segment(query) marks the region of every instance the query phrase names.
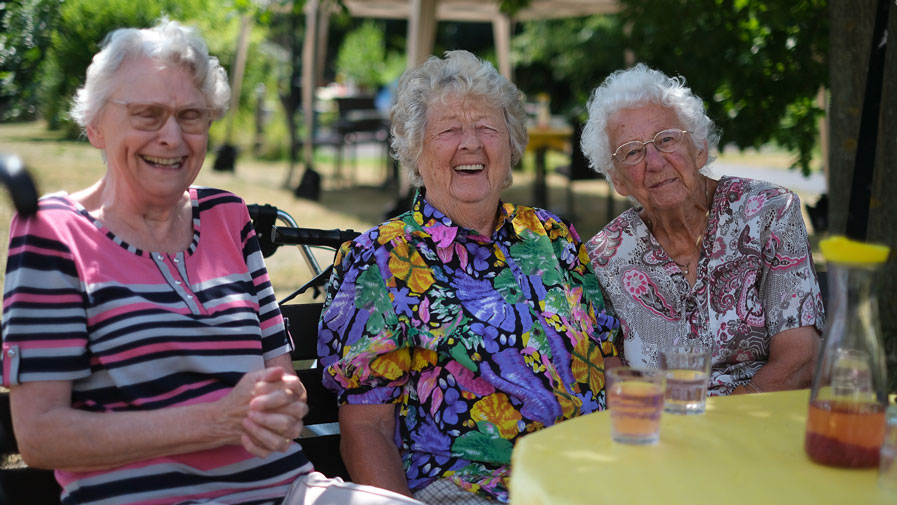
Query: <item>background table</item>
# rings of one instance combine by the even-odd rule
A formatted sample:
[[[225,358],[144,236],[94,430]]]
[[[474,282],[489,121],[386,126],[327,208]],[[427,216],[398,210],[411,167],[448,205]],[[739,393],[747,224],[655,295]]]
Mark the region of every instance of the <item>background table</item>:
[[[571,420],[527,436],[518,441],[513,452],[510,492],[512,505],[662,504],[666,505],[737,504],[839,504],[897,504],[897,495],[877,487],[877,469],[855,470],[829,468],[811,462],[804,453],[803,445],[809,391],[798,391],[709,398],[707,413],[697,416],[676,416],[665,413],[662,418],[660,444],[652,446],[629,446],[611,442],[609,416],[606,411]]]
[[[529,140],[526,149],[534,153],[535,176],[534,189],[534,201],[531,205],[544,209],[548,209],[546,174],[547,170],[546,163],[546,154],[548,149],[552,149],[565,152],[569,151],[569,142],[572,132],[572,128],[568,126],[532,126],[527,128]]]

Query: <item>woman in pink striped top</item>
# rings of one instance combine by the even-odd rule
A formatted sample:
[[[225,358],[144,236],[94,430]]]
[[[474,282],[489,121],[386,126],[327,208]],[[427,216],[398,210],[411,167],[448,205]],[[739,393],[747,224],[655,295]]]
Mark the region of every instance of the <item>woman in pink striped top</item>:
[[[95,185],[72,194],[62,193],[42,197],[36,217],[13,220],[4,292],[2,378],[10,393],[13,417],[22,455],[30,466],[56,469],[64,504],[171,504],[175,503],[246,504],[312,503],[323,488],[329,503],[418,503],[388,492],[330,481],[315,473],[296,442],[307,409],[305,389],[294,373],[289,353],[291,348],[244,202],[230,192],[192,186],[205,158],[210,122],[223,113],[230,95],[224,71],[196,33],[176,22],[163,20],[152,29],[119,29],[110,35],[88,69],[86,85],[76,95],[73,114],[92,145],[102,150],[108,171]]]

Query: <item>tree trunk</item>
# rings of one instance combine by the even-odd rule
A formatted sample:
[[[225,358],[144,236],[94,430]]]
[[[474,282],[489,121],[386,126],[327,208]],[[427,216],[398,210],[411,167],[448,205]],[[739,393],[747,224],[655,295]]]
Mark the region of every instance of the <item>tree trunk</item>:
[[[284,108],[289,135],[289,161],[287,173],[282,185],[283,189],[292,189],[295,169],[301,144],[299,136],[299,125],[296,120],[297,111],[301,103],[301,87],[297,84],[301,83],[301,38],[302,34],[299,29],[300,25],[299,20],[300,14],[293,9],[288,13],[290,29],[289,33],[290,61],[290,77],[285,94],[281,94],[281,102]]]
[[[830,200],[829,220],[831,234],[845,234],[847,215],[866,80],[876,10],[877,0],[831,0],[829,4],[831,18],[829,52],[831,101],[830,108],[830,172],[828,184]],[[881,324],[888,355],[888,372],[891,393],[897,391],[897,313],[891,305],[897,298],[897,197],[897,84],[897,7],[891,4],[888,26],[888,36],[878,135],[867,237],[867,241],[888,244],[892,250],[891,257],[878,278],[878,291]]]

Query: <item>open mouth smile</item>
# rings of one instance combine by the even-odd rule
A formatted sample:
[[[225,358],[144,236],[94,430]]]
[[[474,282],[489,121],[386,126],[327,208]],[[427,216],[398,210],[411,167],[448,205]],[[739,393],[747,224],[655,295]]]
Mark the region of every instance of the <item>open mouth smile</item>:
[[[454,167],[455,171],[467,173],[474,173],[479,172],[485,169],[485,165],[481,164],[470,164],[466,165],[461,165]]]
[[[162,158],[150,156],[141,156],[142,159],[149,164],[162,167],[169,168],[177,168],[181,166],[186,158],[187,157],[167,158]]]

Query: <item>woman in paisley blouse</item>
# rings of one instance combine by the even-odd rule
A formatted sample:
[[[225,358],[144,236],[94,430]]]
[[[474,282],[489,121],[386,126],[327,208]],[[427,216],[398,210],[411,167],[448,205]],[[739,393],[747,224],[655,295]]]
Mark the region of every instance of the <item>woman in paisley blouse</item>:
[[[453,51],[408,70],[400,80],[392,116],[393,150],[419,191],[411,210],[366,232],[339,252],[320,324],[319,351],[327,385],[339,393],[343,457],[354,481],[399,491],[429,503],[475,503],[506,502],[511,450],[517,437],[570,418],[604,409],[604,357],[613,355],[612,338],[620,325],[605,311],[602,294],[581,241],[573,227],[547,211],[500,202],[500,192],[511,184],[511,167],[520,160],[527,140],[524,112],[518,90],[487,63],[464,51]]]
[[[629,197],[636,204],[611,222],[587,243],[591,262],[623,326],[623,340],[616,343],[625,364],[640,368],[656,366],[659,347],[673,343],[700,343],[713,349],[710,395],[722,395],[802,388],[809,386],[824,318],[823,307],[798,197],[786,189],[764,181],[730,177],[713,180],[707,174],[720,138],[719,130],[705,114],[702,100],[693,94],[682,78],[672,78],[642,65],[612,74],[593,93],[588,104],[588,117],[581,144],[594,169],[608,177],[618,194]]]

